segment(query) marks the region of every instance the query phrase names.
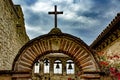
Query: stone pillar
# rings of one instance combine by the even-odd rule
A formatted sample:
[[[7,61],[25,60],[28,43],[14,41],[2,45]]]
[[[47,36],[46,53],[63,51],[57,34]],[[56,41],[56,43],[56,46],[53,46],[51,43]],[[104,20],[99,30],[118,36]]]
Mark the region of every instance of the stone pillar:
[[[54,73],[54,59],[50,59],[50,75],[51,77]]]
[[[40,62],[40,68],[39,69],[40,75],[44,75],[44,61],[42,60],[40,60],[39,64]]]
[[[67,72],[66,74],[66,60],[64,58],[62,61],[62,68],[63,76],[66,76]]]

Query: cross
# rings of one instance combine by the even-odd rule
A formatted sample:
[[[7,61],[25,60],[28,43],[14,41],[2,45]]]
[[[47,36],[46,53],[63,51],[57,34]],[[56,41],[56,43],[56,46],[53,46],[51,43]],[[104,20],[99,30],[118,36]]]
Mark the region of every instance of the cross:
[[[55,23],[55,28],[57,28],[57,14],[63,14],[63,12],[57,12],[57,6],[56,5],[54,6],[55,10],[54,12],[48,12],[48,14],[54,14],[55,16],[54,25]]]

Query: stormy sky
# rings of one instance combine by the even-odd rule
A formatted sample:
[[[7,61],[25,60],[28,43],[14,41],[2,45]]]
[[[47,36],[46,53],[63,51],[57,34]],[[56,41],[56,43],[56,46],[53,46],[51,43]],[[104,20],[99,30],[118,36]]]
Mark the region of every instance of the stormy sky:
[[[80,38],[87,44],[90,45],[97,37],[108,25],[115,17],[120,11],[120,0],[13,0],[14,4],[18,4],[21,5],[24,15],[25,21],[25,25],[27,32],[28,36],[29,34],[30,39],[32,39],[41,35],[46,34],[53,28],[54,28],[54,15],[48,15],[49,10],[50,11],[54,11],[54,5],[57,5],[57,10],[59,11],[63,11],[63,14],[59,14],[58,17],[58,26],[56,27],[60,28],[63,33],[66,33],[71,34]]]

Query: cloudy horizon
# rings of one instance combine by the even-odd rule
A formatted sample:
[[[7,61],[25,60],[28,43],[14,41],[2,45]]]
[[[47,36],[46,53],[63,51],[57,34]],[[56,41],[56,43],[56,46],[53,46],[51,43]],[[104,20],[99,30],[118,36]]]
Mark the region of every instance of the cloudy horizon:
[[[58,28],[60,28],[63,33],[67,33],[75,36],[83,40],[86,44],[90,45],[97,37],[109,24],[115,17],[120,11],[120,4],[119,6],[120,0],[13,0],[14,4],[18,4],[21,5],[24,15],[25,21],[25,25],[28,36],[32,39],[41,35],[46,34],[54,27],[54,15],[49,15],[48,12],[50,11],[54,11],[54,5],[57,5],[57,10],[59,11],[63,11],[63,14],[59,14],[58,17]]]

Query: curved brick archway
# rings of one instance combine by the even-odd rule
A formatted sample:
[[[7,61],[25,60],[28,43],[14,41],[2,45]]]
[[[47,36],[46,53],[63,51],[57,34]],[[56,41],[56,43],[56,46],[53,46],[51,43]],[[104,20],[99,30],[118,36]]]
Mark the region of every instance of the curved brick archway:
[[[52,53],[61,52],[71,57],[79,68],[83,71],[98,71],[99,69],[94,57],[92,53],[88,47],[83,41],[78,38],[68,34],[62,33],[60,34],[48,34],[40,36],[30,41],[23,46],[16,57],[13,63],[13,68],[12,66],[13,71],[27,72],[31,72],[32,68],[33,65],[37,58],[47,54]]]

